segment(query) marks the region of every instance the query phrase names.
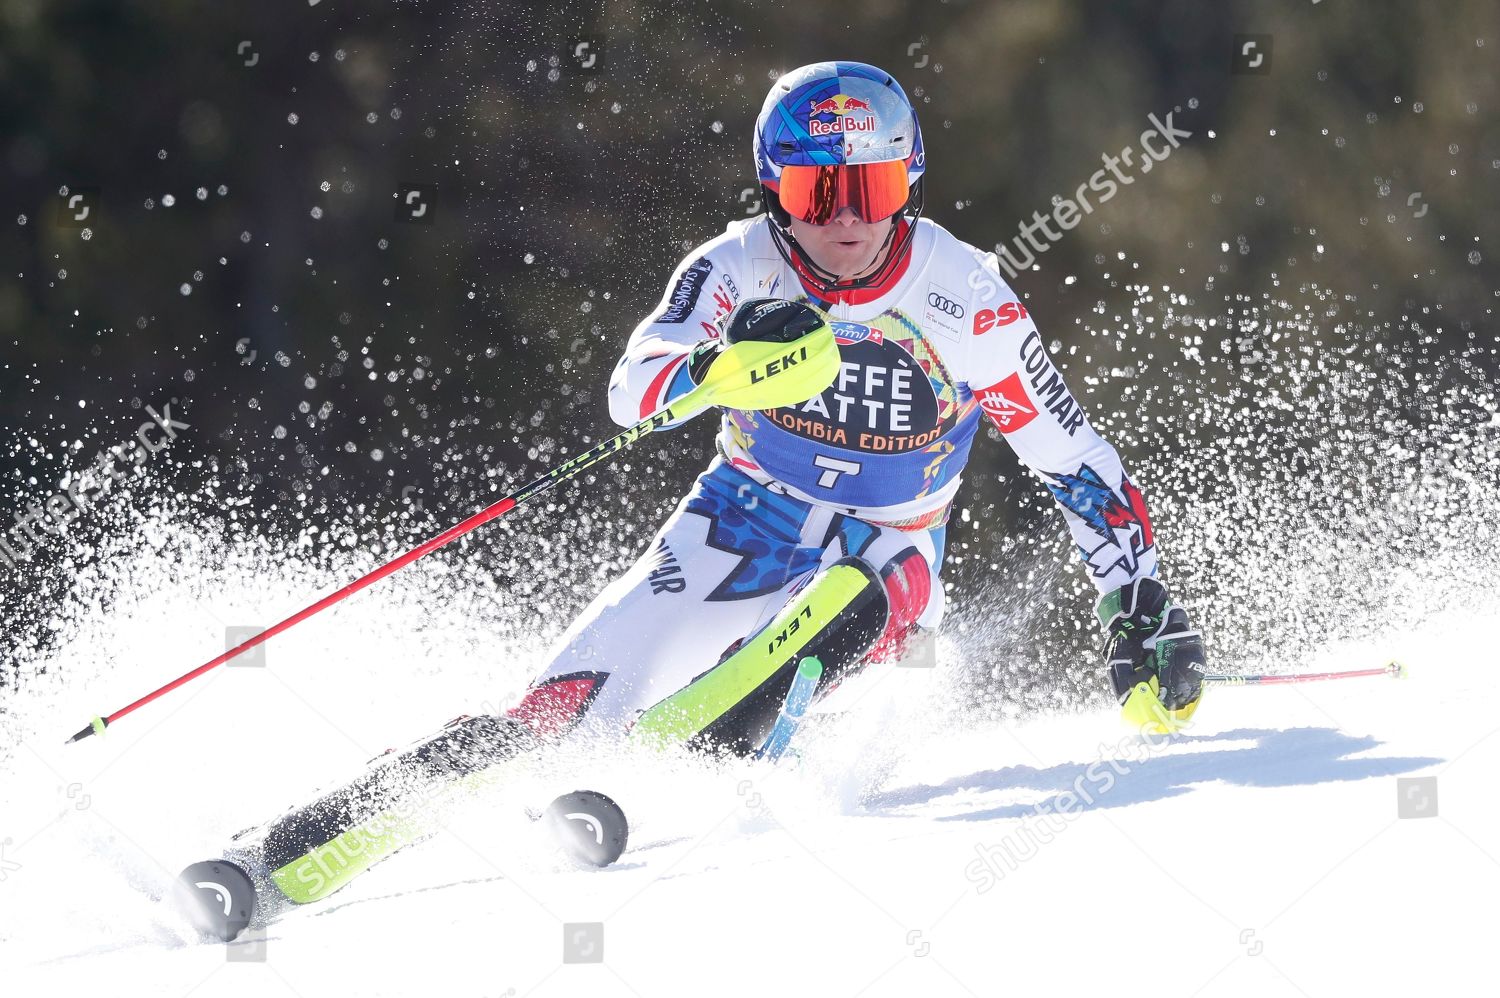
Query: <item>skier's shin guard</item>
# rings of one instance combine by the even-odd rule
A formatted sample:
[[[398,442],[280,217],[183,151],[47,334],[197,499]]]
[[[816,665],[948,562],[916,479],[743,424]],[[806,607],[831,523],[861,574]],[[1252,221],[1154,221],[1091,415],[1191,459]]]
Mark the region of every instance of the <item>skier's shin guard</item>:
[[[758,748],[771,728],[802,657],[817,656],[825,667],[818,691],[836,684],[862,661],[892,622],[891,603],[881,577],[860,558],[843,558],[817,575],[807,588],[793,598],[764,629],[745,640],[735,652],[681,690],[644,712],[632,732],[632,739],[747,754]]]

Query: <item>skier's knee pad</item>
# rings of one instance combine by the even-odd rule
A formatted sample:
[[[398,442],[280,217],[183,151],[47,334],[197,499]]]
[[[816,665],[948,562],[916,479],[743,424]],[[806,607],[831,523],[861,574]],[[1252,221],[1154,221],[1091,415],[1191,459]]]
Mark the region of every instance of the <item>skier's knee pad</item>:
[[[689,685],[646,711],[636,724],[635,736],[744,753],[756,750],[775,719],[800,661],[815,656],[824,664],[819,690],[832,686],[864,659],[894,618],[887,586],[878,572],[862,559],[848,556],[822,570],[788,602],[766,627],[746,638],[732,654],[693,680]],[[899,620],[909,616],[904,601]]]

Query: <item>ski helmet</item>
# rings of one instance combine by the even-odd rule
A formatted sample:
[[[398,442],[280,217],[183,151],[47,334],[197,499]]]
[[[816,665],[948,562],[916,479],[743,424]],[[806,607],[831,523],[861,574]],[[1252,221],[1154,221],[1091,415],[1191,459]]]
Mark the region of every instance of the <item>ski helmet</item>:
[[[843,207],[852,207],[866,223],[893,218],[887,245],[900,227],[893,219],[905,213],[913,223],[922,211],[921,181],[926,164],[916,112],[896,79],[876,67],[856,62],[821,62],[795,69],[781,76],[768,93],[757,121],[753,144],[759,178],[778,250],[791,263],[790,251],[797,251],[804,270],[831,291],[838,278],[817,268],[798,249],[789,227],[792,216],[814,224],[828,224]],[[880,282],[906,252],[916,228],[908,224],[902,241],[878,272],[860,280],[837,285],[842,289]]]

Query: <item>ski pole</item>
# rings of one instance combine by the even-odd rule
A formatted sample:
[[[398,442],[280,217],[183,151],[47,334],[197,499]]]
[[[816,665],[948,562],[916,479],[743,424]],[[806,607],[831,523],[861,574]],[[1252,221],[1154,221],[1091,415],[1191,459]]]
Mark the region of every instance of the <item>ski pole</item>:
[[[780,759],[798,728],[815,691],[823,672],[821,660],[812,655],[801,660],[776,722],[761,748],[755,754],[755,758],[767,758],[774,762]]]
[[[1378,676],[1388,676],[1392,678],[1407,678],[1407,668],[1399,662],[1393,661],[1381,668],[1331,672],[1279,674],[1251,674],[1247,675],[1221,674],[1204,675],[1202,681],[1205,686],[1238,686],[1283,684]]]
[[[101,734],[108,725],[331,606],[390,575],[512,509],[584,469],[623,449],[645,434],[682,416],[669,405],[631,428],[550,471],[521,489],[493,504],[339,590],[329,595],[111,714],[97,717],[66,741],[72,743],[94,734]]]
[[[446,545],[625,448],[648,433],[690,417],[711,406],[723,405],[735,408],[772,408],[798,404],[823,392],[833,381],[839,369],[839,351],[830,326],[825,324],[803,338],[811,341],[794,345],[769,341],[743,341],[723,350],[708,369],[703,383],[618,435],[557,466],[529,484],[366,575],[109,715],[97,716],[65,742],[69,744],[105,731],[106,727],[147,704]]]

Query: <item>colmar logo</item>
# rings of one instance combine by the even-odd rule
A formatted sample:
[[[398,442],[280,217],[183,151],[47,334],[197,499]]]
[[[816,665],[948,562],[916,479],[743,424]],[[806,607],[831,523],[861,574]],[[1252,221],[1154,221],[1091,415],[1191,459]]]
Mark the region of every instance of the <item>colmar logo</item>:
[[[1001,382],[991,387],[980,390],[974,394],[981,407],[994,421],[1003,434],[1013,433],[1024,427],[1037,415],[1037,411],[1026,392],[1018,373],[1013,373]]]
[[[809,135],[816,136],[838,134],[849,132],[873,132],[878,124],[869,102],[862,99],[842,94],[837,94],[827,98],[811,102],[808,125]],[[821,115],[833,115],[832,120],[818,120]],[[864,112],[856,116],[856,112]]]
[[[974,319],[974,335],[981,335],[993,328],[1011,324],[1029,316],[1027,309],[1019,302],[1009,302],[1001,305],[996,309],[983,309],[976,313]]]
[[[648,579],[652,594],[670,593],[674,594],[683,592],[686,587],[686,580],[681,566],[663,538],[659,543],[655,556],[656,565],[650,573]]]
[[[1019,354],[1036,399],[1050,412],[1071,438],[1085,421],[1084,413],[1069,391],[1059,372],[1052,365],[1038,334],[1033,330],[1023,340]]]

